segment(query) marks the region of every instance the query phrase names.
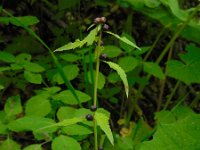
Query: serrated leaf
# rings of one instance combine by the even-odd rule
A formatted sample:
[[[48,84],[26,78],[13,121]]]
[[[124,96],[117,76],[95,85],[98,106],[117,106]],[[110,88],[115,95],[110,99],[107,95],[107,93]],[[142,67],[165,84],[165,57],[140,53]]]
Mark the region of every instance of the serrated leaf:
[[[66,45],[63,46],[55,50],[54,52],[59,51],[69,50],[77,48],[81,48],[83,45],[87,44],[87,46],[92,45],[96,38],[96,36],[98,32],[98,25],[97,27],[90,31],[90,32],[81,42],[78,38],[74,43],[71,42]]]
[[[70,137],[62,135],[61,135],[57,137],[52,141],[52,146],[51,144],[52,150],[81,150],[81,147],[79,143],[74,139]]]
[[[158,77],[160,79],[164,79],[165,76],[163,72],[162,71],[161,67],[156,63],[150,62],[145,62],[143,63],[144,71],[155,76],[156,77]]]
[[[23,150],[42,150],[42,148],[41,144],[33,144],[31,145],[30,145],[24,148]]]
[[[112,132],[109,125],[109,117],[103,113],[97,112],[96,111],[94,117],[96,121],[98,126],[100,126],[100,127],[105,133],[109,140],[112,145],[114,145],[114,141],[113,137]]]
[[[119,65],[112,62],[105,61],[103,62],[107,63],[110,67],[111,68],[117,71],[118,74],[123,82],[126,94],[127,98],[128,98],[129,91],[129,87],[126,74],[125,73],[125,72]]]
[[[133,47],[138,49],[139,50],[141,49],[134,43],[129,40],[125,37],[121,37],[118,35],[108,31],[105,33],[107,33],[114,36],[115,37],[125,43]]]

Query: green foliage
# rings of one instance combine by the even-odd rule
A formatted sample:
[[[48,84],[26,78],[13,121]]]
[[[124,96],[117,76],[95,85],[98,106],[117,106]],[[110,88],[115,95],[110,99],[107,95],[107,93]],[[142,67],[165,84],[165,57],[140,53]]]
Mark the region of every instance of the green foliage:
[[[200,78],[198,75],[200,72],[199,68],[200,62],[200,57],[199,59],[200,53],[200,49],[193,44],[190,44],[189,46],[188,44],[186,48],[187,52],[188,53],[179,55],[181,60],[182,61],[175,60],[171,60],[167,62],[167,75],[168,75],[184,82],[187,84],[196,83],[200,83]]]
[[[99,112],[95,112],[95,115],[94,116],[98,126],[100,126],[100,127],[105,133],[109,140],[112,145],[114,144],[114,140],[113,137],[109,124],[109,116],[106,115],[106,114]]]
[[[24,148],[23,150],[42,150],[42,146],[39,144],[33,144],[31,145],[30,145]]]
[[[74,139],[70,137],[62,135],[61,135],[57,137],[53,140],[52,145],[52,150],[64,150],[68,149],[71,150],[69,149],[73,150],[71,149],[77,150],[81,150],[80,144]]]
[[[127,98],[128,97],[129,91],[129,87],[126,75],[123,69],[118,65],[112,62],[107,62],[105,60],[105,63],[107,63],[110,67],[111,68],[117,71],[118,74],[123,82],[126,94]]]
[[[196,114],[189,112],[185,111],[187,112],[184,112],[184,117],[178,118],[180,117],[176,113],[171,115],[169,111],[168,113],[169,115],[164,115],[164,120],[172,119],[172,117],[176,118],[177,121],[167,122],[168,123],[163,122],[163,121],[159,123],[156,131],[153,137],[153,140],[145,142],[141,144],[139,149],[143,150],[150,149],[160,149],[164,150],[171,149],[183,149],[187,150],[192,149],[199,149],[200,147],[199,140],[198,142],[199,136],[198,132],[200,129],[198,125],[200,122],[200,116]],[[163,120],[163,116],[157,119],[162,120]]]
[[[20,150],[20,146],[21,147],[18,143],[13,140],[9,138],[6,139],[6,140],[1,143],[0,148],[2,150]]]

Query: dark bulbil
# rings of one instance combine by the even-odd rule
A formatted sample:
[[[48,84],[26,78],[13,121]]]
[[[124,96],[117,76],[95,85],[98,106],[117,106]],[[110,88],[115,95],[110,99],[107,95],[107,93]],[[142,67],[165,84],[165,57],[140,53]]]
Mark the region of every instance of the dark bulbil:
[[[92,105],[90,109],[90,110],[94,112],[95,110],[96,112],[97,108],[95,105]]]
[[[87,117],[85,118],[89,121],[92,121],[94,119],[93,116],[94,115],[89,114],[85,116]]]

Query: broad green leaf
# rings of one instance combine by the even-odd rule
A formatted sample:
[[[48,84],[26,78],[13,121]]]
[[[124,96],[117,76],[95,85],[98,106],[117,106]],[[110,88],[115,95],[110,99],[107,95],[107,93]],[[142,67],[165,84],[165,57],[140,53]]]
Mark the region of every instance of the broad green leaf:
[[[78,60],[82,58],[74,54],[61,54],[60,57],[64,60],[70,62],[76,62]]]
[[[63,67],[63,70],[68,80],[72,80],[76,78],[78,76],[79,70],[78,66],[76,65],[67,65]],[[56,73],[53,77],[53,81],[58,83],[59,84],[63,84],[64,83],[63,79],[59,73]]]
[[[112,45],[106,45],[108,46],[104,46],[103,53],[104,53],[110,58],[114,58],[120,55],[122,52],[123,51],[119,50],[121,49],[116,46]]]
[[[0,22],[6,24],[10,23],[14,25],[23,27],[24,26],[29,26],[35,24],[36,24],[40,21],[36,18],[38,17],[32,16],[22,16],[20,17],[0,17]],[[19,23],[20,21],[21,23],[21,24]],[[15,20],[17,19],[18,21]]]
[[[4,89],[4,86],[2,85],[0,85],[0,90]]]
[[[99,71],[98,80],[98,86],[97,87],[98,89],[102,89],[104,87],[105,83],[105,76],[100,72]],[[91,74],[92,73],[88,72],[88,78],[90,83],[92,83]],[[95,78],[95,74],[96,74],[94,70],[93,73],[94,77],[92,78]]]
[[[62,135],[59,136],[55,138],[54,140],[53,138],[52,144],[51,146],[52,150],[81,150],[81,147],[79,143],[74,139],[70,137]]]
[[[9,116],[14,116],[21,113],[22,112],[22,108],[20,96],[11,96],[13,97],[9,97],[6,101],[6,105],[5,103],[4,109],[5,113]]]
[[[60,100],[66,104],[74,105],[78,104],[76,99],[73,95],[70,90],[66,90],[59,93],[60,94],[55,95],[54,99],[56,100]],[[76,90],[76,93],[80,101],[80,103],[86,102],[92,99],[91,98],[91,97],[85,93],[84,93],[80,91]]]
[[[7,71],[11,69],[11,67],[0,67],[0,72]],[[12,64],[11,63],[11,65],[12,65]]]
[[[21,148],[19,147],[21,147],[18,143],[13,140],[9,138],[8,137],[5,141],[1,142],[0,146],[0,150],[21,150]]]
[[[97,26],[97,27],[90,31],[90,32],[81,42],[78,38],[74,43],[71,42],[66,45],[63,46],[55,50],[56,51],[60,51],[69,50],[77,48],[81,48],[83,45],[87,44],[87,46],[92,45],[96,38],[96,34],[97,36],[99,26]]]
[[[42,82],[42,76],[40,74],[36,74],[29,71],[24,71],[24,77],[28,82],[36,84],[41,84]]]
[[[144,71],[155,76],[156,77],[158,77],[160,79],[164,79],[165,75],[164,74],[162,71],[161,67],[157,64],[152,62],[143,62],[143,67]]]
[[[107,77],[109,82],[111,83],[115,83],[119,81],[120,81],[120,79],[119,75],[115,72],[111,72],[108,76],[109,77]]]
[[[129,40],[125,37],[121,37],[118,35],[108,31],[106,33],[110,34],[111,35],[112,35],[118,39],[131,46],[134,48],[136,48],[140,50],[140,49],[136,44]]]
[[[1,135],[6,134],[8,134],[7,127],[6,123],[5,125],[0,119],[0,133]]]
[[[69,125],[65,127],[62,128],[62,132],[63,134],[72,135],[85,135],[93,133],[93,131],[92,131],[87,127],[81,126],[83,125],[74,124],[73,125]]]
[[[126,72],[132,71],[138,64],[139,63],[137,59],[131,56],[125,56],[127,57],[123,57],[119,59],[118,63],[121,68]]]
[[[111,68],[117,71],[118,74],[123,82],[126,94],[127,98],[128,97],[129,91],[129,87],[127,79],[127,77],[124,71],[119,65],[112,62],[105,61],[103,62],[107,63],[110,67]]]
[[[39,73],[44,71],[45,69],[41,66],[38,64],[30,62],[26,62],[24,65],[25,70],[35,73]]]
[[[49,99],[48,100],[48,95],[44,94],[41,94],[34,96],[29,99],[26,104],[25,108],[25,112],[27,116],[36,116],[43,117],[50,113],[51,109],[51,105]]]
[[[153,8],[158,7],[160,4],[160,0],[144,0],[144,4],[148,7]]]
[[[25,116],[25,117],[17,119],[13,121],[12,121],[8,124],[8,128],[12,131],[16,132],[33,131],[38,131],[40,130],[42,132],[51,133],[56,131],[57,127],[53,125],[55,125],[55,121],[51,119],[47,118],[40,117],[34,116]],[[48,128],[44,128],[47,126],[48,126]],[[40,129],[43,128],[45,129]]]
[[[15,56],[14,56],[10,53],[2,51],[0,51],[0,60],[7,63],[11,63],[15,62]]]
[[[43,150],[41,144],[32,144],[28,146],[23,149],[24,150]]]
[[[100,126],[100,127],[105,133],[109,140],[112,145],[114,145],[114,141],[113,137],[112,132],[109,125],[109,117],[103,113],[97,112],[96,111],[94,117],[96,121],[98,126]]]
[[[194,114],[188,113],[185,117],[168,123],[159,123],[156,131],[154,135],[152,140],[144,142],[138,147],[138,150],[153,150],[157,149],[162,150],[170,150],[174,149],[180,150],[178,149],[191,150],[196,150],[200,149],[200,141],[199,143],[200,133],[199,135],[200,129],[199,125],[200,123],[200,115],[198,114]]]
[[[175,60],[171,60],[167,62],[167,75],[171,77],[175,78],[184,82],[187,84],[196,83],[200,83],[200,75],[199,77],[200,71],[200,48],[199,48],[193,44],[190,44],[186,46],[187,53],[180,55],[179,54],[181,61]]]
[[[75,108],[66,106],[62,106],[64,107],[61,107],[58,109],[57,116],[60,122],[61,121],[65,119],[68,119],[73,118],[76,110]]]

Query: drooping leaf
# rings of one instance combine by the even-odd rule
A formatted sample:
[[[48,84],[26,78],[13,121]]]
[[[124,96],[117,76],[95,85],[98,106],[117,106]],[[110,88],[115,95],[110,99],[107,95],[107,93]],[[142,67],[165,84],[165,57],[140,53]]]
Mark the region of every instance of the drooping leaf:
[[[134,48],[136,48],[140,50],[140,49],[136,44],[129,40],[125,37],[121,37],[118,35],[108,31],[106,33],[110,34],[111,35],[112,35],[118,39],[131,46]]]
[[[120,58],[118,63],[119,65],[119,67],[120,65],[122,69],[126,72],[132,71],[138,64],[139,63],[137,59],[131,56],[128,56]]]
[[[200,83],[200,75],[199,77],[200,71],[200,48],[199,48],[193,44],[189,44],[186,48],[187,52],[188,53],[180,55],[180,59],[183,61],[173,60],[171,60],[167,62],[167,75],[171,77],[175,78],[184,82],[187,84],[196,83]]]
[[[59,93],[60,94],[55,95],[54,99],[59,100],[60,100],[66,104],[74,105],[78,104],[76,99],[73,95],[70,90],[66,90]],[[85,93],[84,93],[80,91],[76,90],[76,93],[80,101],[80,103],[86,102],[92,99],[91,98],[91,97]]]
[[[49,112],[50,114],[51,109],[51,105],[47,94],[41,94],[37,95],[33,97],[30,98],[27,102],[25,108],[25,112],[27,116],[36,116],[43,117],[47,115]]]
[[[120,42],[120,46],[124,51],[129,53],[135,49],[136,48],[132,46],[129,44],[125,43],[125,42],[120,40],[119,44]],[[124,37],[130,41],[132,41],[135,45],[135,40],[131,35],[124,32],[121,34],[121,37]]]
[[[98,27],[99,29],[98,25],[97,27],[90,31],[90,32],[81,42],[78,38],[74,43],[71,42],[66,45],[63,46],[55,50],[56,51],[60,51],[69,50],[77,48],[81,48],[83,45],[87,44],[87,46],[92,45],[96,38],[97,32],[98,34]]]
[[[81,150],[80,144],[74,139],[70,137],[62,135],[61,135],[57,137],[52,141],[52,146],[51,144],[52,150]]]
[[[41,144],[32,144],[28,146],[23,149],[24,150],[42,150],[42,148]]]
[[[13,140],[9,138],[8,138],[0,144],[0,150],[21,150],[21,148],[19,147],[21,147],[18,143]]]
[[[109,117],[103,113],[97,112],[96,111],[94,117],[96,121],[98,126],[100,126],[100,127],[105,133],[109,140],[112,145],[114,145],[114,141],[113,137],[112,132],[109,125]]]
[[[105,61],[103,62],[107,63],[110,67],[111,68],[117,71],[118,74],[123,82],[126,94],[127,98],[128,97],[129,89],[128,80],[127,82],[127,77],[124,71],[119,65],[112,62]]]
[[[28,82],[36,84],[41,84],[42,82],[42,76],[39,74],[33,73],[29,71],[24,71],[24,77]]]
[[[5,113],[9,116],[14,116],[22,112],[22,108],[20,96],[11,96],[13,97],[9,97],[6,101],[6,105],[5,103],[4,109]]]
[[[4,62],[11,63],[15,62],[15,56],[14,56],[10,53],[2,51],[0,51],[0,60]]]
[[[150,62],[143,62],[144,71],[155,76],[156,77],[158,77],[160,79],[164,79],[165,76],[163,72],[162,71],[161,67],[156,63]]]

